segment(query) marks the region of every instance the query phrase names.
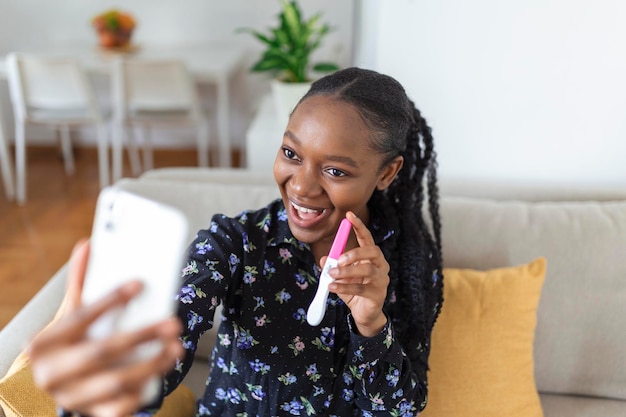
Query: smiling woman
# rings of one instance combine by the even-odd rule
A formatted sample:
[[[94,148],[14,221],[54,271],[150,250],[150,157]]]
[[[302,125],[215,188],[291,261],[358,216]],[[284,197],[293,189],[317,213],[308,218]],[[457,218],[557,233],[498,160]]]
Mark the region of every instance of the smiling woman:
[[[97,316],[128,301],[123,291],[109,295],[101,302],[71,311],[32,343],[33,366],[41,387],[47,388],[63,407],[98,417],[104,410],[124,415],[142,406],[139,391],[144,381],[177,363],[164,379],[164,396],[181,384],[193,361],[200,336],[216,323],[220,322],[205,392],[198,405],[198,415],[318,415],[343,416],[385,412],[390,415],[415,416],[425,407],[427,395],[427,370],[431,332],[442,305],[442,263],[435,153],[430,129],[396,79],[371,71],[351,67],[316,81],[291,115],[273,170],[282,197],[259,209],[245,211],[234,218],[217,213],[190,245],[177,305],[185,354],[175,358],[179,337],[157,327],[99,342],[96,347],[84,339],[85,330]],[[351,223],[353,232],[343,253],[328,273],[332,277],[325,312],[318,326],[306,323],[306,311],[314,298],[321,271],[335,233],[344,218]],[[94,349],[113,362],[147,339],[159,339],[167,348],[160,357],[113,370],[106,362],[92,360]],[[80,286],[81,274],[75,271],[70,278],[70,290]],[[414,213],[429,212],[433,232]],[[71,352],[72,367],[61,366],[57,358]],[[85,396],[83,382],[100,388]],[[213,317],[220,303],[224,310],[221,318]],[[165,321],[162,329],[171,328]]]

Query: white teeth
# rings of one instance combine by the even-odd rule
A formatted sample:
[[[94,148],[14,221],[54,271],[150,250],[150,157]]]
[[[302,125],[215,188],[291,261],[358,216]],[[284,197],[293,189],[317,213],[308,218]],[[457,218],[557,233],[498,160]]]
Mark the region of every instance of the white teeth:
[[[311,209],[299,206],[296,204],[292,202],[292,206],[297,210],[304,213],[316,213],[321,212],[324,210],[319,210]]]

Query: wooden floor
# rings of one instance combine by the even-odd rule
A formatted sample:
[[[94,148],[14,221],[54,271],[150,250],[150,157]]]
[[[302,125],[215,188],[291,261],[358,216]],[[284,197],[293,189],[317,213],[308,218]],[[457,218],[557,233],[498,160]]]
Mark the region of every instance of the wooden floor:
[[[89,148],[79,148],[75,150],[76,173],[71,177],[65,174],[59,151],[53,147],[29,147],[28,152],[28,202],[21,207],[5,199],[4,190],[0,185],[0,329],[4,327],[19,310],[67,260],[76,241],[89,235],[99,186],[96,150]],[[174,166],[196,166],[196,150],[156,150],[154,156],[155,167]],[[239,167],[239,155],[235,152],[233,156],[234,165]],[[129,168],[125,166],[125,176],[129,176]]]

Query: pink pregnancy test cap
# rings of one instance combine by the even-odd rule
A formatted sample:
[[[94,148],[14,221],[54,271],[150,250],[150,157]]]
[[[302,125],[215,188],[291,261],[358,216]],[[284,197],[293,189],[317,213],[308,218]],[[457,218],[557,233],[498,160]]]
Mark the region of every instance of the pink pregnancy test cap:
[[[348,219],[344,218],[341,222],[339,228],[332,245],[328,256],[334,259],[338,259],[343,252],[345,248],[350,232],[352,226]]]

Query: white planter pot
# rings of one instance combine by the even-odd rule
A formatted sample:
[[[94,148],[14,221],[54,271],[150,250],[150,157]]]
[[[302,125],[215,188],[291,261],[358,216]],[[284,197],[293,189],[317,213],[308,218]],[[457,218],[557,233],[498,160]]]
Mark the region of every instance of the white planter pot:
[[[311,82],[299,83],[287,83],[277,80],[272,80],[271,87],[278,120],[282,127],[286,126],[291,113],[299,101],[308,91],[311,86]]]

